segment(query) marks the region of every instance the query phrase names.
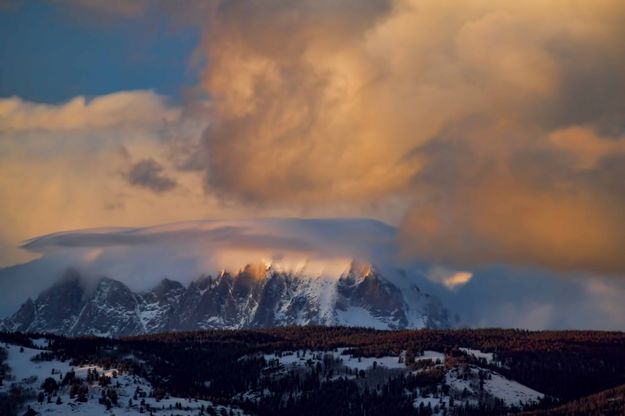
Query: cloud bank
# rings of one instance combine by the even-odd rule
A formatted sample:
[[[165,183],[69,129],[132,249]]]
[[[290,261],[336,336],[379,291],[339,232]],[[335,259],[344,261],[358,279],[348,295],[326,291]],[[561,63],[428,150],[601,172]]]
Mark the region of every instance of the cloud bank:
[[[625,189],[620,179],[625,175],[625,54],[623,47],[625,6],[620,0],[499,2],[494,0],[446,1],[421,0],[320,2],[232,0],[219,3],[209,18],[202,49],[207,61],[201,84],[214,101],[213,118],[194,161],[205,174],[205,185],[210,192],[260,206],[280,204],[298,206],[343,201],[358,204],[399,194],[411,202],[399,229],[405,255],[461,266],[497,263],[531,264],[563,270],[584,270],[612,274],[625,274],[625,216]]]
[[[3,243],[55,230],[27,223],[51,216],[38,213],[36,198],[43,198],[57,217],[83,187],[85,168],[96,181],[98,222],[62,220],[58,228],[76,228],[113,223],[135,225],[144,208],[146,223],[257,212],[281,215],[325,216],[352,213],[388,219],[399,224],[398,240],[406,258],[417,258],[462,269],[493,263],[536,265],[566,272],[579,270],[614,275],[625,275],[625,220],[622,214],[625,197],[625,88],[624,3],[617,0],[572,0],[509,2],[490,0],[361,0],[300,2],[295,0],[192,2],[182,7],[160,2],[108,3],[74,0],[64,9],[70,14],[105,14],[112,19],[152,19],[166,13],[176,16],[176,24],[199,25],[205,34],[191,62],[202,67],[199,89],[182,105],[174,105],[150,91],[128,91],[87,99],[79,96],[64,104],[35,104],[16,97],[0,99],[1,171],[4,180],[2,217],[19,219],[7,223]],[[71,201],[82,210],[95,210],[91,201]],[[175,213],[175,205],[185,206],[184,213]]]

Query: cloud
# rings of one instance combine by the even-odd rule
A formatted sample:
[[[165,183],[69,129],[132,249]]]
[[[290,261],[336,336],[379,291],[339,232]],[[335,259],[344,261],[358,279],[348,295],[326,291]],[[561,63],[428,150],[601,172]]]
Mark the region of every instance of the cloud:
[[[180,109],[173,106],[169,106],[164,98],[151,91],[125,91],[99,96],[89,100],[82,96],[78,96],[63,104],[44,104],[25,101],[18,97],[4,98],[0,99],[0,132],[18,132],[42,130],[47,131],[65,131],[133,127],[174,122],[180,118]]]
[[[16,97],[0,100],[0,149],[6,154],[1,169],[6,185],[0,194],[7,202],[0,210],[13,239],[52,231],[46,223],[71,228],[106,224],[178,220],[186,216],[233,215],[252,211],[306,215],[364,212],[401,220],[398,236],[404,255],[462,270],[493,263],[531,264],[566,271],[580,270],[625,275],[625,261],[620,253],[625,241],[623,170],[625,158],[625,52],[623,48],[625,5],[619,0],[526,2],[428,0],[266,1],[229,0],[198,8],[182,8],[159,2],[112,3],[108,6],[76,0],[67,8],[131,19],[150,17],[170,11],[186,23],[203,25],[204,36],[193,62],[205,62],[199,86],[211,104],[201,109],[202,127],[185,125],[194,103],[184,110],[150,91],[125,92],[89,99],[78,97],[61,105],[29,103]],[[74,197],[76,210],[98,212],[98,222],[65,220],[66,195]],[[128,181],[132,171],[134,183],[157,192],[137,192]],[[35,191],[52,213],[39,212]],[[87,186],[84,171],[98,178]],[[192,21],[184,19],[194,9]]]
[[[81,97],[60,104],[43,104],[14,98],[0,99],[0,182],[0,266],[11,265],[32,259],[34,254],[19,248],[21,242],[34,236],[70,229],[118,226],[139,226],[200,218],[225,218],[259,216],[289,216],[303,213],[288,207],[274,206],[259,211],[257,207],[223,199],[212,192],[205,192],[202,176],[189,166],[188,156],[195,154],[201,134],[208,122],[202,102],[194,102],[191,109],[177,105],[150,91],[125,91],[85,100]],[[366,211],[349,204],[310,210],[307,215],[329,216],[362,214]],[[370,209],[382,211],[395,202],[390,199]]]
[[[363,218],[338,218],[316,219],[282,218],[266,218],[260,219],[215,220],[190,221],[147,227],[99,228],[55,233],[35,238],[26,243],[25,247],[30,250],[44,252],[49,248],[58,247],[106,247],[118,245],[129,246],[140,244],[159,244],[172,241],[185,242],[195,244],[199,241],[204,241],[219,247],[245,247],[300,251],[313,250],[330,254],[339,246],[343,252],[364,253],[373,254],[373,246],[377,250],[387,244],[392,246],[395,229],[391,226],[376,220]],[[389,246],[385,251],[392,250]]]
[[[624,275],[625,261],[620,253],[625,243],[625,224],[621,212],[625,202],[625,193],[615,177],[621,173],[625,130],[625,52],[623,48],[625,6],[621,1],[575,2],[564,0],[550,2],[446,1],[416,0],[300,3],[296,1],[253,2],[236,0],[219,3],[208,21],[201,51],[209,62],[202,74],[202,86],[213,101],[212,122],[204,133],[202,145],[194,156],[194,166],[204,172],[207,190],[246,204],[296,206],[324,205],[346,202],[358,205],[399,195],[410,202],[399,236],[406,255],[463,268],[486,263],[534,264],[564,270],[585,270]]]
[[[20,242],[33,236],[61,230],[115,225],[132,226],[210,216],[221,211],[217,199],[204,193],[200,179],[196,173],[176,171],[169,144],[182,138],[198,137],[205,125],[205,120],[191,119],[176,105],[150,91],[126,91],[85,100],[81,97],[60,104],[41,104],[14,98],[0,99],[0,248],[0,266],[15,264],[32,258],[33,254],[19,249]],[[134,162],[153,158],[164,170],[154,178],[150,170],[141,177],[139,169],[134,178],[159,189],[167,188],[167,179],[178,184],[166,192],[144,192],[128,182],[127,174],[131,171]],[[233,215],[237,214],[237,208],[231,208]]]
[[[502,266],[490,266],[474,270],[474,277],[464,285],[453,291],[437,291],[435,287],[421,286],[427,290],[438,295],[445,304],[452,305],[454,309],[462,318],[461,324],[473,327],[514,327],[538,330],[553,329],[570,329],[621,330],[625,325],[625,306],[622,301],[625,291],[625,284],[623,280],[578,273],[571,273],[565,277],[559,274],[533,268]]]
[[[187,283],[203,275],[215,274],[224,269],[235,272],[250,264],[271,264],[272,269],[292,273],[303,272],[308,275],[337,278],[349,269],[353,261],[368,261],[395,271],[396,265],[392,263],[395,228],[375,220],[348,218],[317,219],[269,218],[268,219],[193,221],[147,227],[99,228],[55,233],[28,240],[23,248],[42,256],[27,267],[30,271],[20,284],[26,285],[20,293],[29,290],[28,296],[34,296],[55,278],[63,266],[75,268],[87,276],[108,276],[123,281],[135,289],[149,289],[165,276]],[[5,275],[0,268],[0,288],[16,282],[2,279]],[[0,299],[9,294],[11,290],[0,290]],[[48,271],[44,264],[51,264]]]
[[[177,185],[176,181],[162,174],[164,169],[162,165],[154,159],[148,158],[135,163],[132,166],[127,174],[127,180],[132,185],[146,188],[152,190],[153,192],[160,193],[174,189]]]
[[[473,276],[473,273],[464,271],[456,271],[440,266],[434,266],[427,272],[426,276],[430,281],[441,284],[451,290],[455,290],[469,282]]]
[[[403,186],[407,179],[406,168],[389,165],[388,160],[400,158],[400,149],[382,145],[375,137],[381,132],[376,115],[366,115],[361,111],[372,103],[363,84],[373,81],[376,76],[359,47],[368,28],[390,11],[390,3],[383,1],[362,1],[301,3],[296,1],[261,3],[234,1],[220,4],[205,36],[204,48],[209,64],[204,72],[203,85],[215,101],[215,121],[204,135],[204,165],[207,169],[207,186],[212,190],[251,202],[292,202],[303,203],[338,196],[370,199]],[[395,171],[396,184],[388,180]],[[276,49],[276,41],[284,46]]]

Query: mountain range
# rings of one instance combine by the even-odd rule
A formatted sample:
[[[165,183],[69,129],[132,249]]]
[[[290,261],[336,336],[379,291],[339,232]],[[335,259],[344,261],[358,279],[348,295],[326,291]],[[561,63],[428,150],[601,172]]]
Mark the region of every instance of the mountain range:
[[[134,292],[122,282],[111,278],[85,279],[75,270],[69,269],[61,280],[42,292],[35,300],[29,298],[16,313],[0,322],[0,328],[6,331],[53,333],[73,336],[86,335],[115,337],[164,332],[212,329],[232,329],[298,325],[337,325],[371,327],[381,329],[424,328],[445,328],[451,325],[450,313],[437,298],[423,292],[415,285],[400,289],[371,265],[354,266],[337,277],[319,277],[276,270],[264,264],[251,264],[236,273],[223,271],[214,276],[203,276],[186,286],[174,280],[164,279],[150,291]]]

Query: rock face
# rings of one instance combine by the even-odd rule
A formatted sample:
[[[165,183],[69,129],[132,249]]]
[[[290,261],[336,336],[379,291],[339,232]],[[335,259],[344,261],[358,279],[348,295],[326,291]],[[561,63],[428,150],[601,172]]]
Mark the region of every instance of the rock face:
[[[382,329],[449,327],[449,313],[436,298],[423,293],[415,286],[401,290],[370,266],[356,270],[352,269],[337,278],[313,277],[275,271],[270,268],[250,265],[235,275],[225,271],[214,277],[209,276],[194,281],[186,288],[180,283],[165,279],[149,292],[133,293],[124,283],[103,277],[88,289],[76,272],[70,272],[59,282],[40,294],[36,300],[28,299],[15,314],[1,322],[4,329],[10,331],[47,332],[68,335],[124,336],[158,332],[209,329],[226,329],[294,325],[339,325],[372,327]]]
[[[79,275],[70,269],[59,282],[41,293],[35,301],[29,299],[23,304],[15,315],[5,322],[5,327],[18,331],[43,332],[49,332],[61,334],[66,334],[71,330],[79,316],[83,307],[83,289],[80,284]],[[13,327],[7,325],[11,322],[13,323]]]

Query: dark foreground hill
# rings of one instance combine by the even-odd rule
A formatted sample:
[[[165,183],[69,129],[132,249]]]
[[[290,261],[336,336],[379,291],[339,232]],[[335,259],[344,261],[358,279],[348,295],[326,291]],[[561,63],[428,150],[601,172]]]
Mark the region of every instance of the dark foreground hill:
[[[108,409],[114,413],[180,415],[214,414],[261,415],[495,415],[534,412],[541,415],[558,414],[620,414],[624,411],[621,385],[625,384],[625,334],[618,332],[567,331],[541,332],[490,329],[478,330],[420,330],[378,331],[370,329],[339,327],[286,327],[254,330],[220,330],[146,335],[119,339],[86,338],[0,333],[3,366],[1,394],[5,412],[24,412],[28,405],[37,411],[61,414],[87,414]],[[593,412],[602,402],[606,411]]]
[[[550,409],[527,412],[522,416],[620,416],[625,414],[625,384],[615,388],[606,390]]]

